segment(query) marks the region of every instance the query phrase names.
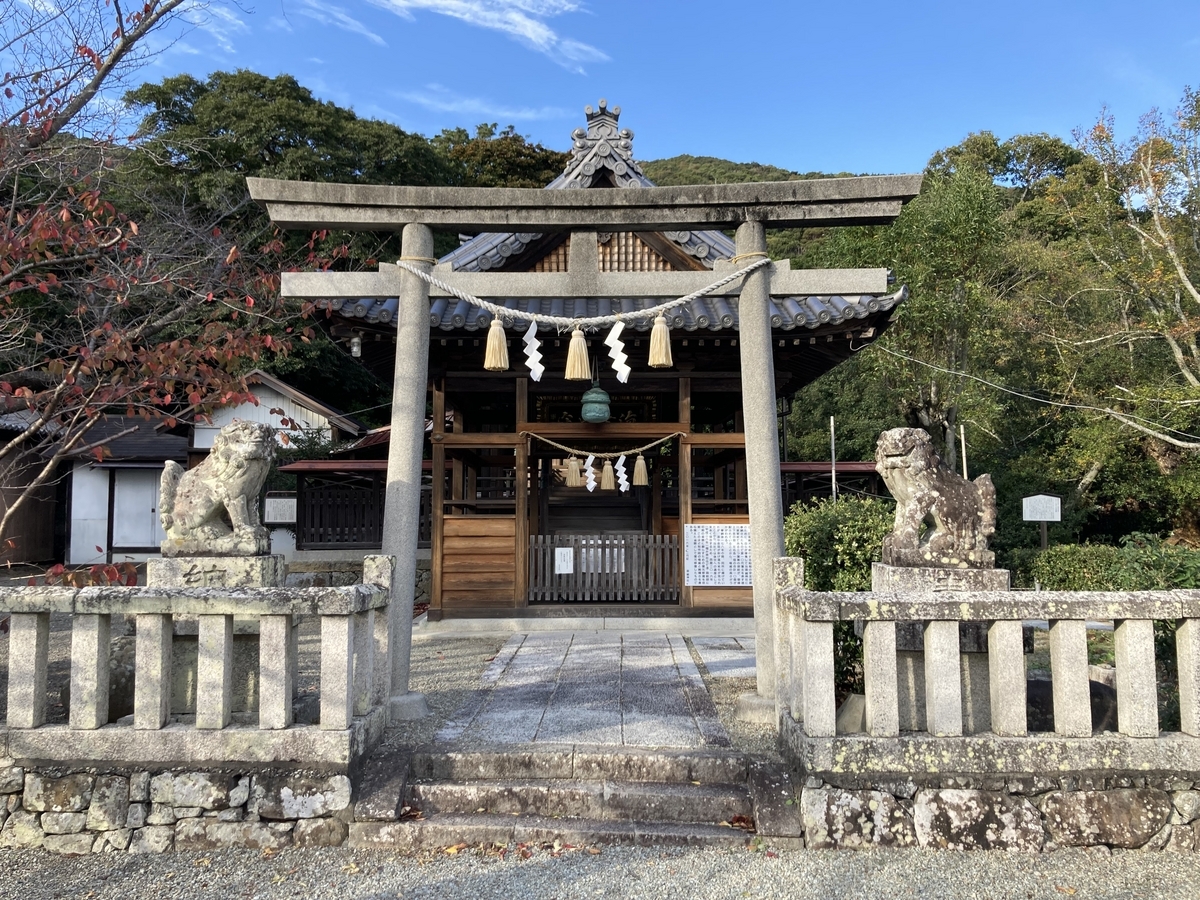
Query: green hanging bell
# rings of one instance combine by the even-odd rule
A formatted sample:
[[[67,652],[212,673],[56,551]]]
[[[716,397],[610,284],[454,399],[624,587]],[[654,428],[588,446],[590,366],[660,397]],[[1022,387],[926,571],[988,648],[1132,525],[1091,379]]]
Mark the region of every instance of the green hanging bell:
[[[581,417],[586,423],[599,424],[607,422],[610,417],[610,395],[595,383],[582,397]]]

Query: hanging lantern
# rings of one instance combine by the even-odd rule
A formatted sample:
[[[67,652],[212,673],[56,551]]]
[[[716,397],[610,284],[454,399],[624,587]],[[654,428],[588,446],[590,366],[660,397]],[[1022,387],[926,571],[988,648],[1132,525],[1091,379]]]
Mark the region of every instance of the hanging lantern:
[[[584,421],[593,424],[600,424],[608,421],[611,413],[611,400],[609,394],[596,384],[583,394],[582,401],[581,416]]]

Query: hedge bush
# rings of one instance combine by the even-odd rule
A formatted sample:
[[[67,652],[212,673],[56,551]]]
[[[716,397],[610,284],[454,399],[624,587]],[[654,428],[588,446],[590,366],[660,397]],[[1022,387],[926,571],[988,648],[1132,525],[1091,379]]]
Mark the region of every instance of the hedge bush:
[[[850,497],[837,500],[827,499],[794,506],[784,522],[785,544],[787,554],[805,559],[805,586],[810,590],[833,591],[865,591],[871,588],[871,563],[879,560],[884,536],[891,531],[894,517],[894,502],[879,499]],[[853,622],[835,623],[835,685],[839,704],[849,693],[863,693],[862,642],[854,633]]]
[[[883,538],[891,531],[894,515],[894,502],[880,499],[851,497],[836,500],[828,499],[794,505],[784,524],[785,544],[788,555],[805,558],[805,586],[811,590],[832,591],[866,591],[871,587],[871,564],[880,558]]]

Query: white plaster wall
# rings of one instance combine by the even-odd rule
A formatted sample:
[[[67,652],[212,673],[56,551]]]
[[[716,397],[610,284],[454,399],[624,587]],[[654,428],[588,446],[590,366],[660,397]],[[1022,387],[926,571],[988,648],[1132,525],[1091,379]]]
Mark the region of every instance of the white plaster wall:
[[[106,562],[107,556],[109,470],[94,468],[86,462],[77,462],[73,470],[71,491],[70,526],[70,540],[67,563],[71,565],[82,565]]]
[[[323,430],[326,436],[330,437],[330,425],[325,417],[264,385],[254,385],[251,390],[260,402],[257,406],[247,403],[234,407],[227,407],[213,412],[211,425],[197,424],[194,429],[194,448],[199,449],[210,449],[219,430],[236,419],[264,423],[280,429],[280,414],[271,414],[270,409],[282,409],[284,415],[298,425],[298,429],[289,429],[289,433],[297,434],[301,431]]]

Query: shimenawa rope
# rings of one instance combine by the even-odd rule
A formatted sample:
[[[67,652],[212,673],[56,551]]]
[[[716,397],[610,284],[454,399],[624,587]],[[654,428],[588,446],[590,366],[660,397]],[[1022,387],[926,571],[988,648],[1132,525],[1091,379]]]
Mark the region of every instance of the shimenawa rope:
[[[512,309],[482,299],[452,286],[434,276],[412,265],[403,257],[397,262],[398,266],[438,288],[501,319],[516,319],[551,324],[562,330],[572,328],[597,327],[631,319],[652,319],[668,310],[704,296],[770,263],[765,254],[756,254],[742,254],[741,256],[759,256],[754,262],[697,291],[659,305],[629,313],[619,313],[606,316],[578,317],[552,316]]]
[[[523,431],[519,433],[523,437],[532,437],[567,453],[573,456],[591,456],[598,459],[614,459],[624,456],[630,456],[641,453],[675,438],[683,436],[683,432],[675,432],[641,447],[619,452],[603,453],[580,450],[566,446],[551,439],[529,431]]]

